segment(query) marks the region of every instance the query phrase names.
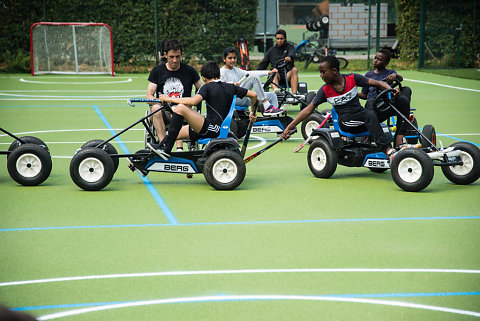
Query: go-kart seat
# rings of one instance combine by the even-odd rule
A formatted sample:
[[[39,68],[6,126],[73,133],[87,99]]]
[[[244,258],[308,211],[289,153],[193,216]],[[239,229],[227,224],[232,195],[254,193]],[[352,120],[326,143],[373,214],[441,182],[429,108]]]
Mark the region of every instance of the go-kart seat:
[[[331,116],[332,116],[333,124],[334,129],[336,130],[343,136],[351,138],[367,136],[371,136],[370,135],[369,131],[365,131],[357,133],[352,133],[343,131],[340,127],[340,126],[338,122],[338,115],[334,107],[332,107]]]
[[[229,112],[221,124],[219,136],[216,138],[227,138],[230,130],[230,127],[234,111],[235,111],[235,107],[236,95],[234,95],[232,103]],[[200,138],[202,139],[198,139],[198,143],[202,145],[206,145],[213,138]]]

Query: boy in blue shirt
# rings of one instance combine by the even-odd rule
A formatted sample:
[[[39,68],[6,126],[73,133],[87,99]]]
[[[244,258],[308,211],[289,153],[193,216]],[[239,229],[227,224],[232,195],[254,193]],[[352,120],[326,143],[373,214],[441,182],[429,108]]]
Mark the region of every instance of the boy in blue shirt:
[[[401,82],[404,78],[394,70],[386,68],[390,62],[391,54],[389,50],[385,49],[380,49],[375,55],[373,62],[374,69],[366,73],[365,77],[379,81],[384,81],[391,85],[395,79]],[[385,121],[389,116],[397,116],[395,147],[403,143],[406,132],[408,128],[408,124],[392,109],[388,110],[383,112],[377,111],[378,120],[381,122]],[[396,108],[408,119],[410,114],[411,89],[403,86],[399,96],[393,99]],[[373,104],[377,96],[377,88],[373,87],[363,87],[361,93],[358,93],[359,98],[368,100],[366,101],[365,108],[373,110]]]

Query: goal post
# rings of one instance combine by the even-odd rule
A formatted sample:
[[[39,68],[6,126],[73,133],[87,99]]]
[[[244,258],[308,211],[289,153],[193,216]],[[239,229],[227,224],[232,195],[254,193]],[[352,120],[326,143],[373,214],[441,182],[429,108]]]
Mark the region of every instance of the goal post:
[[[32,76],[49,73],[56,74],[110,74],[114,77],[113,50],[113,42],[112,31],[109,25],[104,23],[89,23],[39,22],[32,25],[30,29],[31,63],[31,70]]]

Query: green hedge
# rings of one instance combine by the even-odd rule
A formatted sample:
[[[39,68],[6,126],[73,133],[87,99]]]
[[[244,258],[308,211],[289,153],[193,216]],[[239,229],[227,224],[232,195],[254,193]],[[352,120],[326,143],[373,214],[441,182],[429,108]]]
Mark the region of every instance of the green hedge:
[[[180,39],[185,44],[186,58],[198,57],[202,60],[220,59],[224,48],[234,44],[239,37],[245,37],[252,45],[256,22],[256,11],[259,0],[158,0],[158,42],[175,37]],[[109,24],[113,30],[114,60],[117,65],[145,66],[145,60],[154,64],[155,54],[155,1],[140,1],[84,0],[80,1],[62,0],[46,0],[46,21],[51,22],[100,22]],[[30,28],[33,23],[43,21],[43,1],[19,0],[5,0],[0,7],[0,17],[2,24],[0,31],[0,70],[12,72],[29,72],[30,66],[25,67],[24,63],[30,52]]]

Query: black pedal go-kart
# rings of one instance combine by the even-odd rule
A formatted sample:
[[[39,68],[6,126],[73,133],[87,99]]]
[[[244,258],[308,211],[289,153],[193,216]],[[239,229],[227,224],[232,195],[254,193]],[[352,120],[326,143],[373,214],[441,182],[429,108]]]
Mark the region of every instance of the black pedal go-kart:
[[[410,144],[398,147],[393,159],[389,158],[368,140],[369,132],[351,133],[342,131],[338,124],[338,116],[332,107],[333,128],[321,128],[313,130],[312,136],[317,136],[308,149],[307,159],[310,170],[318,178],[330,178],[336,170],[338,164],[351,167],[366,167],[375,172],[380,173],[390,169],[393,180],[401,189],[411,192],[418,192],[427,187],[433,179],[434,171],[434,166],[440,166],[445,177],[455,184],[466,185],[473,183],[480,177],[480,149],[471,143],[465,142],[457,142],[446,148],[437,148],[435,141],[435,130],[433,126],[429,125],[424,126],[421,132],[404,116],[398,112],[389,95],[395,89],[386,89],[379,94],[375,103],[376,108],[393,108],[417,133],[420,138],[420,145],[415,146]],[[384,125],[384,135],[391,135],[389,126]]]
[[[22,185],[27,186],[35,186],[44,182],[50,175],[52,167],[51,155],[47,146],[41,139],[33,136],[28,136],[18,137],[4,129],[0,127],[0,131],[15,139],[11,144],[7,151],[0,151],[0,154],[7,155],[7,167],[9,174],[13,180]]]
[[[145,116],[107,140],[92,140],[84,144],[73,157],[70,166],[70,174],[74,183],[82,189],[92,191],[100,190],[107,186],[111,181],[115,172],[118,168],[119,158],[127,158],[131,170],[136,171],[143,177],[152,172],[164,172],[185,174],[189,177],[194,174],[203,173],[207,183],[217,190],[233,190],[242,183],[246,174],[246,163],[243,159],[247,145],[250,131],[245,137],[241,151],[237,139],[230,131],[230,124],[235,108],[234,99],[228,115],[221,125],[219,138],[200,139],[196,142],[191,142],[191,147],[188,151],[172,152],[168,160],[165,160],[152,151],[145,148],[131,154],[119,154],[110,142],[114,139],[138,124],[142,123],[145,129],[146,141],[155,141],[150,119],[152,115],[165,109],[172,111],[169,103],[162,103],[162,108],[152,112],[148,112]],[[159,103],[159,100],[149,99],[133,98],[128,100],[129,105],[134,106],[133,102]],[[199,146],[204,146],[200,150]]]
[[[263,86],[265,91],[268,91],[270,85],[273,84],[278,87],[280,92],[276,93],[279,104],[279,108],[285,104],[296,105],[300,105],[300,109],[302,109],[309,105],[313,100],[316,94],[316,91],[308,91],[308,86],[306,82],[298,82],[298,92],[294,95],[290,90],[290,86],[288,82],[287,75],[287,63],[282,60],[274,65],[280,75],[280,80],[278,84],[273,81],[277,73],[272,73],[267,79]]]

